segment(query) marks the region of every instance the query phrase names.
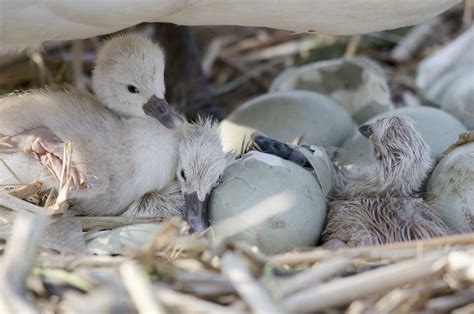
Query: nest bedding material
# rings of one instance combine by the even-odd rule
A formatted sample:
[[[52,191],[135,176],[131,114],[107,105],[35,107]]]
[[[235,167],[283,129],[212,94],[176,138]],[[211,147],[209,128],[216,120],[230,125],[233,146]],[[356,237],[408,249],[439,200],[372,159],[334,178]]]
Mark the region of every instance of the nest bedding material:
[[[42,240],[45,233],[48,239],[48,225],[56,223],[56,230],[61,230],[61,225],[71,226],[72,221],[81,228],[75,231],[82,241],[89,235],[84,229],[107,229],[118,225],[116,217],[98,218],[94,227],[90,226],[88,217],[73,217],[63,220],[45,214],[41,208],[3,193],[0,197],[1,213],[9,213],[13,227],[3,251],[0,273],[4,287],[0,302],[1,312],[13,312],[24,309],[59,312],[86,310],[99,311],[121,310],[144,312],[276,312],[329,311],[356,313],[369,312],[456,311],[456,313],[470,313],[474,299],[474,233],[387,245],[331,250],[320,248],[271,256],[264,256],[254,248],[242,243],[212,243],[212,237],[189,236],[179,218],[162,222],[158,232],[140,249],[125,248],[120,255],[93,255],[84,251],[73,254],[61,254],[61,249],[79,241],[73,237],[52,249],[51,242]],[[122,224],[143,223],[144,219],[127,218]]]

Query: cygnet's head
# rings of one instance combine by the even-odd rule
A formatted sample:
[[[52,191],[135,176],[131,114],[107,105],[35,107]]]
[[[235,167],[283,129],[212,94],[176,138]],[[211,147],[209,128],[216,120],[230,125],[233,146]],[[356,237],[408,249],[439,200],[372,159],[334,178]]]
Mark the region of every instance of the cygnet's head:
[[[164,54],[161,48],[145,37],[135,34],[117,35],[107,41],[98,53],[96,66],[93,73],[92,80],[93,90],[100,101],[111,110],[124,117],[145,117],[150,116],[156,118],[166,127],[172,129],[179,128],[183,123],[182,118],[171,110],[171,108],[164,98],[165,92],[164,72],[165,62]]]
[[[360,133],[369,139],[374,159],[376,162],[377,169],[376,173],[381,179],[382,183],[386,184],[388,188],[404,195],[409,195],[418,190],[422,184],[431,166],[429,147],[417,131],[409,118],[396,116],[388,118],[381,118],[371,124],[365,124],[359,127]]]
[[[182,135],[179,145],[179,158],[177,171],[177,175],[180,186],[185,199],[186,207],[186,218],[192,231],[202,231],[209,225],[208,218],[208,200],[212,190],[225,170],[228,158],[224,152],[221,141],[219,136],[218,127],[209,120],[199,120],[195,123],[186,123],[183,128]]]

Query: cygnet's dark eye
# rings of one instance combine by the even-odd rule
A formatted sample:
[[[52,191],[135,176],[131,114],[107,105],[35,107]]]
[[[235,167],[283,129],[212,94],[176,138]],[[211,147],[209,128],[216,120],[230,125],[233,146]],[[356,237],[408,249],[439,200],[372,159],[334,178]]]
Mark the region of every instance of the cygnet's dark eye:
[[[127,88],[130,93],[138,94],[139,92],[138,88],[132,85],[128,85]]]
[[[183,168],[180,173],[181,178],[185,181],[186,181],[186,176]]]

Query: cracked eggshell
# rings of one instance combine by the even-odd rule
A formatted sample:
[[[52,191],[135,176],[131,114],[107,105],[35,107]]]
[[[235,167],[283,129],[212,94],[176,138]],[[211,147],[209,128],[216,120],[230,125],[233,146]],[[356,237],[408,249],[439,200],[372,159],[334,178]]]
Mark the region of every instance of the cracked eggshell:
[[[454,230],[460,232],[474,232],[474,142],[470,142],[455,149],[446,155],[436,166],[428,182],[427,190],[428,200],[432,202],[435,209],[446,224]]]
[[[348,113],[333,100],[323,95],[305,91],[290,91],[286,92],[268,94],[252,99],[235,110],[220,124],[220,133],[225,151],[241,152],[242,143],[249,140],[250,136],[254,131],[258,131],[268,136],[283,142],[291,142],[297,137],[303,135],[303,144],[331,147],[340,146],[346,138],[352,135],[354,131],[354,125]]]
[[[431,151],[431,158],[434,164],[437,157],[441,155],[458,137],[462,133],[467,129],[455,118],[449,114],[439,109],[428,107],[405,107],[381,114],[366,122],[368,123],[373,122],[379,118],[393,116],[397,115],[410,117],[414,120],[415,127],[429,146]],[[336,162],[339,166],[349,167],[353,165],[371,165],[374,161],[371,153],[369,141],[358,132],[354,136],[346,141],[343,145],[341,151],[337,153]]]
[[[307,90],[317,92],[333,98],[346,109],[357,123],[361,123],[383,112],[393,109],[394,107],[391,101],[391,94],[382,68],[370,59],[362,57],[356,57],[352,58],[344,58],[318,62],[295,68],[291,68],[283,72],[274,80],[270,89],[270,92],[294,90]]]
[[[95,233],[87,243],[87,248],[90,253],[101,255],[122,254],[125,247],[126,248],[137,250],[141,248],[144,244],[150,240],[161,230],[161,224],[134,224],[106,231],[100,231]]]
[[[210,220],[217,237],[229,237],[234,240],[247,242],[252,245],[257,245],[265,254],[273,254],[307,246],[314,246],[318,242],[326,217],[326,205],[325,196],[318,182],[312,173],[293,163],[272,155],[265,154],[260,152],[252,152],[245,155],[227,168],[219,184],[212,192],[209,205],[209,214]]]

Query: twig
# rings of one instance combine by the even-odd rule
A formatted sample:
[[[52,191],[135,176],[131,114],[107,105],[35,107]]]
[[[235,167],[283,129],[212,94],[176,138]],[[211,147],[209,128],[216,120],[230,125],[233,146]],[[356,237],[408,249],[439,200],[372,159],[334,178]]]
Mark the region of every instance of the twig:
[[[426,305],[426,310],[429,312],[436,312],[434,313],[443,312],[448,312],[454,309],[465,305],[474,303],[474,289],[470,288],[472,289],[467,289],[456,294],[452,295],[439,297],[429,300]]]
[[[74,269],[78,267],[112,267],[125,262],[127,258],[120,256],[103,256],[89,255],[77,256],[69,255],[65,256],[57,255],[45,255],[38,257],[38,264],[43,267],[50,267],[61,268]]]
[[[253,62],[271,59],[279,57],[285,57],[306,52],[315,48],[332,44],[336,41],[336,37],[330,36],[319,35],[317,36],[310,36],[301,38],[288,42],[277,45],[264,49],[253,52],[244,55],[239,59],[243,62]]]
[[[62,269],[48,268],[44,269],[40,268],[33,269],[33,274],[42,276],[49,279],[61,282],[62,283],[66,283],[81,290],[85,292],[89,292],[94,288],[94,284],[92,284],[89,280],[85,279],[77,273],[68,272]]]
[[[315,266],[310,269],[296,275],[286,280],[281,281],[280,285],[282,294],[286,296],[318,284],[322,281],[331,277],[348,267],[352,263],[352,259],[347,257],[338,257],[322,262]]]
[[[161,284],[159,285],[155,285],[156,289],[156,295],[159,300],[163,304],[172,312],[185,312],[208,313],[224,313],[228,314],[235,313],[241,313],[241,311],[235,311],[228,307],[226,307],[207,301],[201,299],[190,295],[178,292],[172,289],[168,288]]]
[[[437,27],[442,23],[442,19],[438,17],[430,20],[423,24],[417,26],[410,30],[410,31],[398,44],[392,51],[390,56],[394,61],[399,62],[405,62],[410,60],[413,56],[413,55],[423,42],[433,31]]]
[[[357,52],[362,36],[361,34],[357,34],[357,35],[352,36],[349,41],[344,54],[344,57],[347,58],[353,57]]]
[[[51,72],[49,70],[46,65],[44,61],[44,59],[40,51],[36,50],[30,56],[30,58],[35,64],[38,68],[39,72],[40,82],[42,85],[51,83],[53,79]]]
[[[463,25],[466,29],[472,25],[472,20],[474,8],[474,0],[465,0],[464,3],[463,21]]]
[[[284,62],[285,58],[276,58],[268,62],[258,66],[250,70],[243,75],[238,77],[222,86],[220,86],[217,90],[213,91],[213,96],[219,96],[227,93],[242,85],[248,81],[254,79],[259,76],[266,71],[272,68],[276,65],[280,63]]]
[[[125,285],[139,313],[166,313],[165,309],[157,301],[149,278],[143,269],[142,270],[136,262],[131,261],[123,263],[120,267],[120,273],[123,279]]]
[[[227,57],[234,56],[241,53],[243,51],[252,49],[255,50],[260,49],[267,46],[282,42],[293,41],[304,36],[296,35],[290,32],[286,31],[276,31],[278,32],[263,37],[258,35],[250,38],[244,39],[239,41],[234,45],[227,47],[223,50],[221,55]]]
[[[224,275],[227,276],[244,301],[249,305],[253,312],[258,313],[275,313],[280,312],[275,303],[268,292],[262,287],[258,281],[254,279],[240,257],[234,253],[228,252],[221,258],[221,269]]]
[[[72,43],[72,49],[73,53],[72,66],[73,70],[74,84],[76,88],[84,90],[86,89],[85,78],[83,72],[83,62],[84,42],[81,40],[74,40]]]
[[[0,282],[2,282],[2,291],[0,295],[0,313],[36,313],[37,311],[29,301],[25,297],[25,281],[31,269],[35,259],[39,245],[42,240],[48,220],[48,216],[40,213],[36,214],[22,212],[17,217],[13,227],[12,235],[7,243],[7,247],[0,263]]]
[[[345,278],[334,280],[328,283],[317,286],[295,294],[287,298],[284,303],[287,311],[295,312],[308,311],[317,311],[329,307],[346,304],[352,301],[366,296],[375,293],[386,291],[405,284],[433,276],[443,268],[447,263],[446,258],[439,256],[429,256],[418,259],[415,259],[401,262]]]
[[[246,75],[250,70],[246,65],[240,62],[234,58],[230,58],[222,55],[219,58],[225,63],[237,71],[242,75]],[[255,76],[251,77],[251,81],[252,80],[259,85],[259,87],[266,91],[267,90],[268,90],[270,84],[266,81],[259,75],[260,76]]]
[[[342,255],[355,257],[358,256],[378,257],[380,258],[384,257],[388,258],[393,257],[406,258],[415,257],[427,249],[440,248],[444,246],[455,245],[474,244],[474,233],[461,234],[450,236],[434,238],[425,240],[416,240],[399,243],[395,243],[379,246],[366,246],[354,248],[343,248],[336,251],[332,251],[318,248],[312,251],[295,253],[286,253],[272,256],[269,261],[277,265],[288,264],[292,264],[313,262],[333,257],[336,255]]]
[[[7,170],[19,183],[20,184],[25,184],[13,170],[4,160],[0,158],[0,162],[4,165]]]
[[[39,181],[34,181],[34,182],[18,187],[8,192],[9,195],[22,199],[26,198],[41,191],[42,185],[43,184]]]
[[[0,205],[4,207],[13,211],[20,212],[27,211],[33,213],[45,213],[45,210],[42,208],[17,198],[5,192],[0,192]]]
[[[158,217],[131,217],[113,216],[107,217],[100,216],[94,217],[85,216],[81,217],[69,217],[66,219],[74,220],[78,220],[82,223],[83,231],[87,231],[96,229],[101,230],[108,230],[117,228],[129,225],[137,224],[150,223],[158,223],[163,222],[164,218]]]
[[[229,43],[235,40],[236,37],[233,35],[228,35],[230,36],[220,37],[212,40],[208,46],[207,50],[202,59],[201,64],[203,71],[206,75],[209,75],[213,66],[215,62],[218,58],[221,53],[222,48]]]

